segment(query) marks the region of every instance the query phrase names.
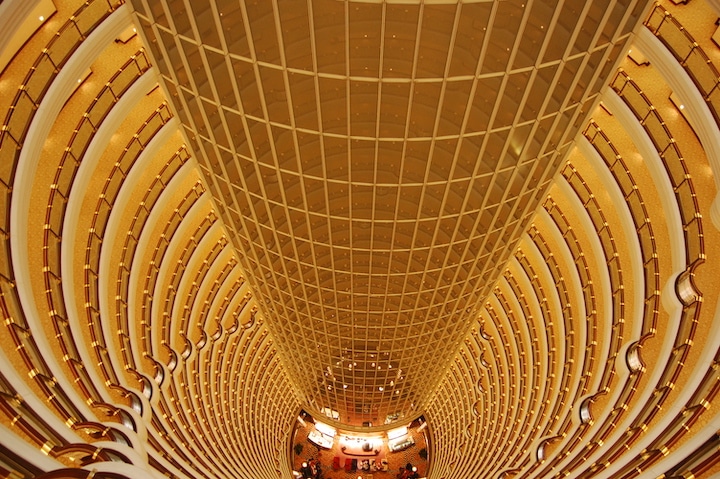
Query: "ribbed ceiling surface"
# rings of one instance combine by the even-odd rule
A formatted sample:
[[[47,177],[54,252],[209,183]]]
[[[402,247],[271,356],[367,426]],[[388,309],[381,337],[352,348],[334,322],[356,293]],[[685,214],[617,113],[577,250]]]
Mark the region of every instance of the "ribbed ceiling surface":
[[[478,311],[477,306],[487,296],[609,74],[646,5],[646,1],[491,1],[453,4],[316,1],[233,1],[199,2],[133,0],[152,53],[226,223],[247,274],[296,386],[310,409],[337,411],[339,423],[380,425],[394,418],[417,416]]]

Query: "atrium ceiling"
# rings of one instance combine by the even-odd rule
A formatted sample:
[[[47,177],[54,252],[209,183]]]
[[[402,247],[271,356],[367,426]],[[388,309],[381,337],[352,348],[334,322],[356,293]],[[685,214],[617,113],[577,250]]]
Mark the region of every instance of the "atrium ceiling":
[[[568,1],[559,9],[554,2],[342,2],[328,0],[298,3],[225,1],[186,5],[183,1],[132,1],[152,56],[196,154],[267,323],[309,409],[336,411],[342,425],[389,424],[391,418],[414,419],[423,409],[511,255],[591,109],[650,3],[645,1]]]

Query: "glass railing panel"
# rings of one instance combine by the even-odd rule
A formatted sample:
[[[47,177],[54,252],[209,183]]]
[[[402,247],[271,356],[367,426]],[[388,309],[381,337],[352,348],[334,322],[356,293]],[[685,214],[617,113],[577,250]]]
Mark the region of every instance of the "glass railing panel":
[[[664,22],[666,18],[665,11],[660,6],[656,6],[651,12],[649,17],[645,23],[646,26],[654,33],[661,27]]]
[[[132,84],[141,73],[137,68],[136,62],[132,62],[117,73],[115,77],[112,80],[110,87],[115,96],[120,97]]]
[[[646,232],[646,234],[639,234],[640,244],[642,252],[643,259],[649,258],[655,251],[656,246],[654,240],[652,236]],[[643,228],[639,228],[639,232],[648,227],[645,226],[641,227]]]
[[[119,170],[115,170],[114,174],[109,178],[103,193],[105,200],[98,207],[98,212],[101,212],[104,208],[111,209],[111,206],[119,192],[123,184],[125,177]],[[104,222],[104,218],[100,217],[94,221],[98,224]]]
[[[156,113],[149,120],[142,130],[138,132],[138,137],[140,141],[143,146],[147,144],[152,138],[164,123],[163,119],[160,115]]]
[[[635,186],[634,182],[625,169],[624,164],[620,161],[616,161],[615,165],[609,165],[616,181],[622,192],[624,197],[628,198],[636,194],[634,187]]]
[[[129,269],[122,268],[120,272],[120,279],[118,282],[118,287],[117,296],[121,298],[127,298],[129,293],[129,281],[128,281],[130,273]],[[134,253],[134,247],[129,247],[125,256],[126,258],[131,257]]]
[[[626,103],[637,117],[641,119],[647,115],[648,111],[648,104],[640,91],[630,84],[627,84],[622,91],[622,95]]]
[[[678,150],[672,145],[664,151],[661,155],[664,164],[669,174],[672,185],[676,187],[682,183],[685,179],[685,170],[682,159]]]
[[[135,61],[140,71],[147,71],[150,67],[151,66],[147,57],[143,52],[142,54],[138,54],[135,59]]]
[[[101,347],[103,348],[98,348],[101,357],[101,361],[105,364],[109,365],[111,364],[115,364],[117,360],[113,355],[112,357],[106,347]],[[110,379],[113,384],[119,384],[120,382],[119,378],[115,373],[115,369],[107,367],[106,370],[110,376]]]
[[[47,218],[48,223],[48,227],[54,232],[59,235],[62,233],[62,229],[64,216],[63,213],[62,208],[54,207],[50,209],[49,214]],[[51,243],[44,245],[48,248],[55,248],[55,242],[49,242]],[[62,199],[59,201],[63,201]]]
[[[10,211],[10,205],[12,193],[11,189],[1,182],[0,183],[0,234],[6,233],[9,231]]]
[[[97,282],[97,275],[92,275],[86,283],[85,287],[86,289],[86,293],[85,297],[88,302],[95,298],[97,298],[99,293],[99,288]],[[94,262],[99,262],[100,254],[100,246],[99,242],[94,242],[95,246],[89,251],[89,255]],[[103,330],[99,326],[103,323],[94,323],[92,328],[90,328],[90,332],[95,334],[94,336],[102,337],[102,334],[97,334]],[[90,307],[88,310],[88,314],[92,315],[94,310]],[[109,368],[103,368],[104,371]]]
[[[86,35],[102,22],[108,11],[113,9],[107,0],[96,0],[88,2],[86,7],[76,14],[74,20],[79,31]]]
[[[69,190],[74,179],[76,170],[75,167],[76,161],[75,156],[68,152],[63,161],[63,167],[59,169],[56,173],[55,183],[56,187],[55,188],[56,192],[63,194]]]
[[[697,328],[697,322],[696,318],[697,312],[700,306],[700,302],[696,301],[691,304],[684,307],[683,310],[683,319],[679,325],[678,331],[676,335],[675,346],[682,346],[690,341],[691,342],[695,335]]]
[[[720,112],[720,88],[716,86],[707,96],[707,99],[716,115]]]
[[[688,72],[695,82],[704,97],[718,84],[718,72],[713,68],[706,55],[697,47],[686,61],[686,67]]]
[[[109,88],[104,88],[96,100],[88,114],[88,118],[94,127],[98,127],[116,101],[115,97]]]
[[[617,93],[622,95],[625,87],[628,86],[629,80],[628,76],[623,71],[619,71],[614,78],[611,83],[611,88],[613,88]]]
[[[683,224],[687,225],[694,220],[697,209],[697,200],[694,193],[690,189],[688,184],[684,182],[676,191],[676,197],[678,200],[680,213],[682,217]]]
[[[599,138],[593,143],[595,147],[603,158],[605,159],[606,163],[611,164],[615,159],[616,153],[608,143]]]
[[[8,278],[12,277],[12,265],[10,253],[10,240],[8,235],[3,232],[0,232],[0,275],[4,278]],[[2,304],[0,300],[0,308]]]
[[[80,362],[81,358],[79,351],[75,346],[73,340],[73,334],[72,329],[68,321],[60,321],[55,324],[56,331],[59,331],[58,338],[59,339],[58,343],[65,354],[70,358]]]
[[[50,375],[43,379],[47,384],[50,391],[52,400],[50,401],[63,417],[71,423],[83,422],[86,418],[73,402],[69,399],[64,391],[55,381]]]
[[[19,331],[17,328],[12,328],[18,333],[17,337],[24,346],[24,351],[25,355],[24,360],[29,369],[36,371],[36,374],[41,374],[47,377],[52,377],[52,375],[44,361],[30,332],[26,330]]]
[[[44,247],[45,253],[45,260],[44,262],[47,267],[58,274],[60,273],[61,263],[61,241],[54,235],[48,235],[49,239],[45,243]],[[51,293],[62,292],[58,284],[58,289],[50,289]],[[59,218],[60,222],[63,218]]]
[[[611,284],[622,284],[622,279],[621,275],[620,266],[616,258],[612,258],[607,264],[610,275],[611,280]]]
[[[47,54],[55,65],[59,66],[63,65],[83,40],[83,37],[74,23],[67,24],[59,31],[57,36],[48,48]]]
[[[132,229],[132,235],[135,241],[139,240],[142,232],[142,229],[149,215],[148,208],[143,207],[138,210],[135,222]],[[156,200],[162,191],[158,188],[153,188],[147,194],[144,199],[146,205],[151,208],[153,207]]]
[[[659,267],[658,262],[653,259],[655,258],[649,257],[649,259],[645,262],[643,266],[645,271],[645,277],[648,288],[646,294],[646,299],[656,295],[659,284]],[[654,244],[650,247],[654,248]]]
[[[35,102],[28,96],[26,92],[21,92],[17,97],[17,99],[13,107],[12,114],[8,124],[6,133],[10,134],[16,142],[20,142],[24,137],[29,127],[30,122],[37,108]]]
[[[48,81],[48,79],[52,79],[57,73],[57,69],[48,55],[42,54],[39,60],[34,66],[30,75],[26,80],[25,89],[30,98],[35,102],[39,103],[52,82]]]
[[[71,151],[76,158],[83,158],[85,152],[96,130],[90,122],[82,121],[76,131],[72,140]],[[62,191],[68,191],[67,189]]]
[[[700,221],[695,219],[685,226],[685,233],[687,245],[686,245],[688,261],[695,261],[696,259],[704,257],[704,238]]]
[[[86,261],[93,265],[99,264],[100,257],[101,253],[102,241],[98,238],[93,236],[88,245],[86,249]],[[86,285],[87,284],[94,288],[94,285],[92,281],[86,281]],[[93,298],[87,298],[88,302]],[[94,271],[90,270],[91,274]]]
[[[644,119],[644,126],[647,133],[648,133],[656,148],[660,151],[664,150],[668,145],[670,140],[664,125],[659,117],[653,111]]]
[[[663,22],[662,26],[657,31],[656,35],[660,37],[667,44],[672,46],[672,49],[680,61],[684,60],[691,52],[694,45],[692,40],[684,30],[680,29],[674,19]]]
[[[132,159],[136,159],[138,154],[145,148],[138,139],[136,138],[130,142],[125,148],[126,152],[124,154],[124,158]]]
[[[5,189],[11,185],[15,170],[17,155],[18,157],[20,151],[18,146],[14,139],[9,135],[4,135],[0,140],[0,181]],[[0,223],[1,228],[5,223]]]
[[[613,239],[608,229],[604,228],[598,231],[598,235],[602,242],[602,248],[604,251],[605,259],[612,258],[615,251]]]
[[[688,401],[689,407],[696,410],[692,412],[704,411],[707,407],[707,404],[720,392],[720,382],[717,382],[716,369],[709,369],[705,374],[701,383],[695,390],[690,400]],[[716,358],[715,364],[719,363],[717,358]]]
[[[636,226],[644,224],[645,218],[645,213],[642,202],[638,195],[632,193],[626,200],[631,216],[632,214],[633,221]]]
[[[0,302],[0,306],[6,310],[3,313],[7,312],[8,318],[12,318],[13,323],[21,325],[23,327],[28,327],[16,293],[14,282],[7,277],[1,275],[0,280]],[[2,248],[7,248],[6,251],[9,251],[9,242],[7,242]]]

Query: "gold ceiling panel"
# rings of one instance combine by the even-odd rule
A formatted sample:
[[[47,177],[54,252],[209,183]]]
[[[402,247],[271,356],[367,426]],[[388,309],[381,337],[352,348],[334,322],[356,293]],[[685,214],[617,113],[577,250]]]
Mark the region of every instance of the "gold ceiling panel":
[[[344,425],[383,424],[388,418],[417,416],[470,326],[558,168],[647,5],[646,1],[548,1],[500,1],[445,3],[348,2],[321,0],[307,2],[222,0],[203,2],[132,0],[139,24],[193,149],[198,158],[273,336],[309,409],[334,409]]]

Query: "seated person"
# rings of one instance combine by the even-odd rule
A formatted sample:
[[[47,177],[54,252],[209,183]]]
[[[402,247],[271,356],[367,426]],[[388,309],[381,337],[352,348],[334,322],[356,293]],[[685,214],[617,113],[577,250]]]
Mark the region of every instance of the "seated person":
[[[314,458],[310,458],[308,462],[308,464],[310,468],[312,476],[310,476],[314,479],[316,479],[320,477],[321,470],[320,469],[320,465]]]
[[[398,475],[398,479],[409,479],[411,478],[413,474],[412,466],[409,462],[405,467],[406,468],[401,468],[401,469]]]
[[[303,462],[300,471],[302,474],[303,479],[312,479],[313,475],[312,471],[310,467],[307,462]]]

